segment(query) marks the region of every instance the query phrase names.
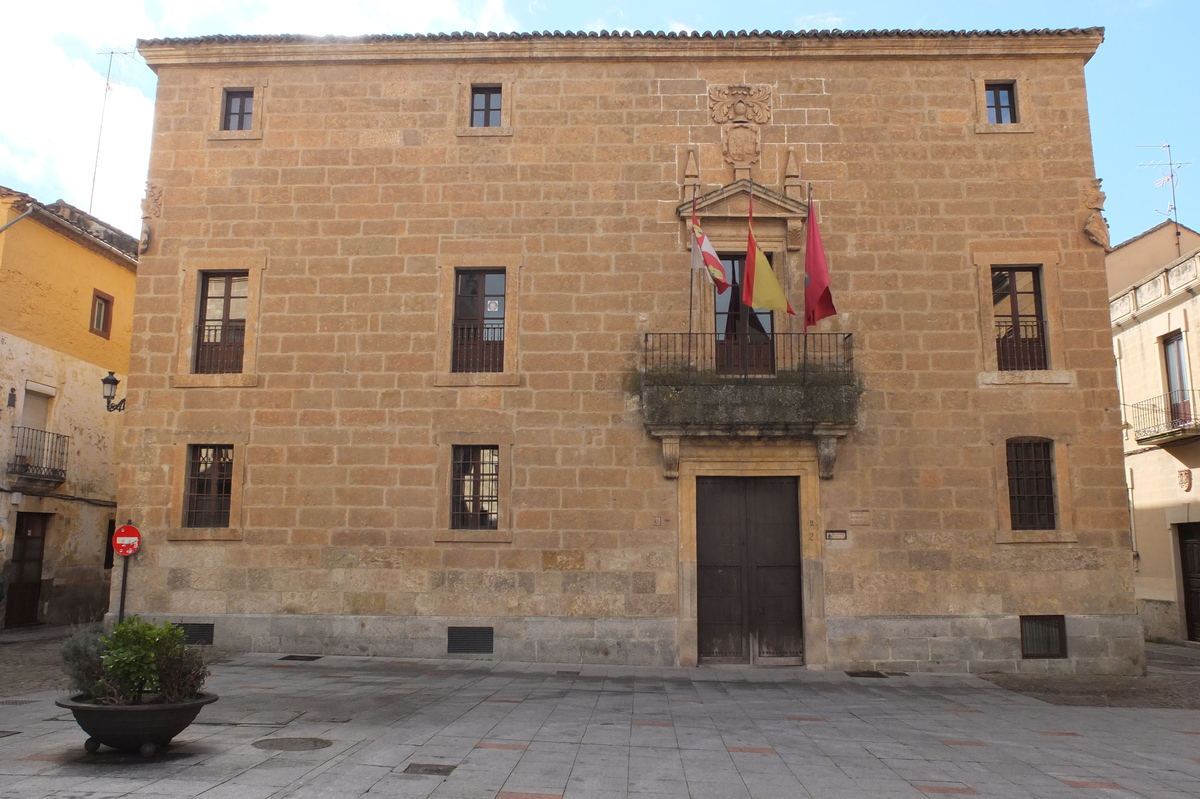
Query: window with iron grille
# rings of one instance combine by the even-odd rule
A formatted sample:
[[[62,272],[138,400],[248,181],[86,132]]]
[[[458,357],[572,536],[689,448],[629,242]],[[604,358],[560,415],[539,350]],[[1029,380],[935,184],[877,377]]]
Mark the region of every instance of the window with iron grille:
[[[984,88],[989,124],[1012,124],[1018,122],[1015,94],[1015,82],[987,82]]]
[[[250,89],[225,89],[224,97],[221,130],[233,131],[252,130],[252,124],[254,91]]]
[[[504,367],[505,308],[506,274],[504,269],[459,269],[455,275],[454,320],[452,327],[452,355],[451,372],[502,372]]]
[[[233,445],[195,444],[188,447],[183,527],[229,527],[233,467]]]
[[[1007,469],[1010,504],[1011,526],[1013,530],[1047,530],[1056,528],[1056,508],[1053,454],[1053,443],[1050,439],[1032,438],[1017,438],[1006,441]]]
[[[1005,267],[991,269],[997,354],[997,368],[1001,371],[1044,370],[1048,368],[1045,330],[1046,326],[1041,291],[1040,268],[1033,266]]]
[[[200,310],[196,333],[194,374],[236,374],[242,371],[244,349],[249,275],[248,271],[231,272],[205,272],[200,275]]]
[[[498,85],[482,86],[471,86],[471,127],[501,127],[501,107],[502,89]]]
[[[452,476],[450,525],[452,529],[498,529],[499,469],[499,447],[495,445],[455,445],[452,451]]]
[[[1020,616],[1022,659],[1054,659],[1067,657],[1067,638],[1065,626],[1065,617],[1061,615]]]
[[[114,300],[112,296],[98,290],[94,289],[89,325],[89,331],[106,339],[110,337],[112,317],[112,309]]]

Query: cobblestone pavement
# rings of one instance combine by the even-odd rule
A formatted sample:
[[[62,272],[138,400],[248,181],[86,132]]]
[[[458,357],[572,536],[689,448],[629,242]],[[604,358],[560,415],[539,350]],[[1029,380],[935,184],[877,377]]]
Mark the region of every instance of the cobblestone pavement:
[[[1053,706],[968,675],[926,675],[856,678],[837,672],[726,667],[685,669],[326,657],[310,662],[285,661],[278,655],[236,655],[217,666],[209,687],[220,695],[165,753],[149,760],[104,749],[89,756],[82,746],[85,737],[67,713],[53,705],[56,691],[34,692],[0,702],[0,798],[29,799],[44,797],[258,799],[360,797],[431,797],[435,799],[700,799],[909,798],[958,795],[1048,799],[1103,796],[1200,797],[1200,710]],[[432,767],[453,767],[449,774],[411,773]]]

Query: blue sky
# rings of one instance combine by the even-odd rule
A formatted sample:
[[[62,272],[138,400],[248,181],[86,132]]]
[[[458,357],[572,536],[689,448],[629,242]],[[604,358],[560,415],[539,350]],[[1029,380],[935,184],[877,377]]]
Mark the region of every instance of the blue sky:
[[[113,57],[113,89],[108,93],[98,163],[96,158],[108,57],[103,51],[132,51],[137,38],[234,33],[356,34],[482,30],[611,30],[1018,29],[1105,26],[1107,38],[1087,68],[1096,169],[1108,196],[1106,214],[1115,244],[1163,221],[1172,198],[1169,187],[1156,187],[1166,167],[1140,165],[1166,159],[1160,144],[1170,141],[1176,162],[1200,160],[1200,99],[1196,81],[1200,3],[1195,0],[1015,0],[992,4],[959,0],[818,0],[806,3],[765,0],[601,2],[586,3],[549,0],[340,0],[334,3],[305,0],[103,0],[61,0],[31,3],[6,3],[0,47],[8,67],[0,91],[0,184],[29,193],[46,203],[61,198],[131,232],[138,231],[150,136],[155,75],[135,56]],[[1200,165],[1179,169],[1176,196],[1180,222],[1200,229]]]

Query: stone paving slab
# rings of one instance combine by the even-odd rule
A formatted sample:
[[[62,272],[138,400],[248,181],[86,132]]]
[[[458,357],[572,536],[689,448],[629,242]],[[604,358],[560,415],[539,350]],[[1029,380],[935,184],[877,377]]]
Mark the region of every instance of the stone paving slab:
[[[326,656],[312,662],[280,662],[280,655],[248,654],[218,664],[209,686],[221,696],[164,752],[151,760],[108,750],[86,754],[83,734],[48,692],[12,697],[0,707],[0,799],[63,797],[162,799],[355,799],[731,799],[876,799],[975,796],[1033,799],[1108,797],[1200,797],[1200,711],[1054,706],[1001,689],[970,675],[920,674],[875,679],[790,668],[645,668]],[[294,752],[262,747],[318,738],[322,748]],[[449,774],[406,773],[431,766],[453,767]]]

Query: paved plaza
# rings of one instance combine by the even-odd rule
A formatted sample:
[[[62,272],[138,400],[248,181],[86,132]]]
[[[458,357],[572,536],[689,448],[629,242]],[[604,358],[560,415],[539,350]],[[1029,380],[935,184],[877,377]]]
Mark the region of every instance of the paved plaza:
[[[244,654],[218,664],[208,686],[221,696],[167,750],[151,760],[106,749],[87,755],[84,735],[50,691],[0,699],[0,797],[219,799],[398,797],[446,799],[726,799],[737,796],[758,799],[881,799],[951,795],[1003,797],[1200,797],[1200,711],[1051,706],[966,675],[900,675],[860,677],[790,668],[646,668],[323,656],[313,661],[284,660],[281,655]]]

